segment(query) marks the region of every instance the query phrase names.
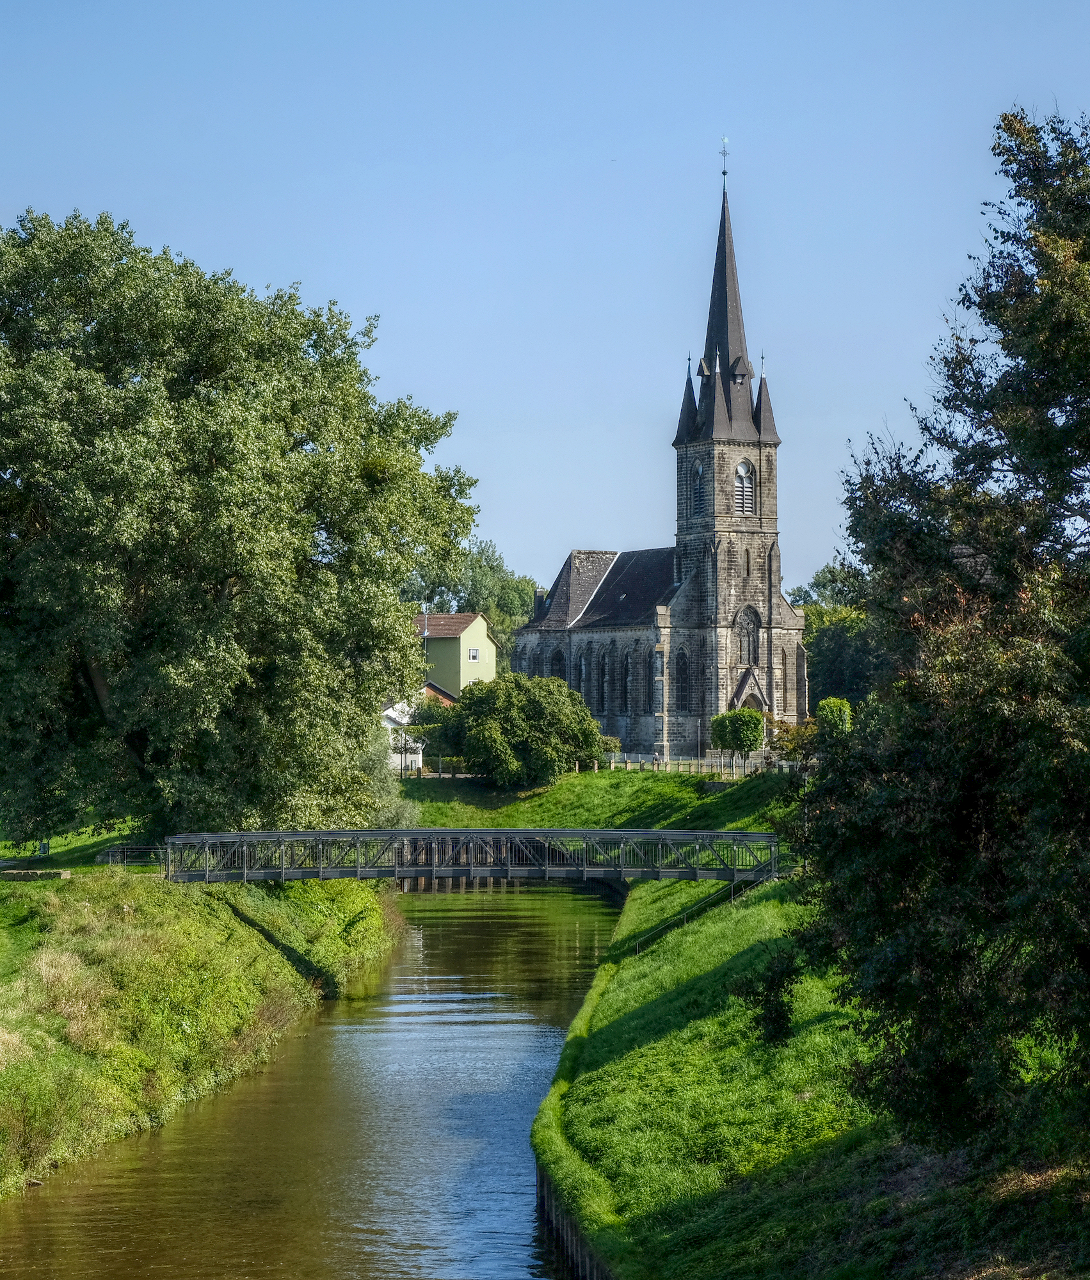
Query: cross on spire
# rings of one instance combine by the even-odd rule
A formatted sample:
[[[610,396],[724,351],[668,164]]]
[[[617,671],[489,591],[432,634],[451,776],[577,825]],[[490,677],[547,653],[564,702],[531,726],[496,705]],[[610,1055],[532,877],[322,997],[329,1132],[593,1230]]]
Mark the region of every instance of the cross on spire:
[[[727,146],[729,140],[725,135],[722,139],[722,146],[719,153],[722,157],[723,163],[722,175],[724,180],[724,193],[726,190],[726,184],[727,170],[726,163],[729,152]]]

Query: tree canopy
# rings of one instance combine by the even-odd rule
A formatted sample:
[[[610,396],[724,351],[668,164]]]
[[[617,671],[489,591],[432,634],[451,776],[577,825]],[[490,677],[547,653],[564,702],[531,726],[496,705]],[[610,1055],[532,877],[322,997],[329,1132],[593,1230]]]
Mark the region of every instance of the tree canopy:
[[[765,716],[756,709],[743,707],[713,716],[710,722],[710,732],[713,748],[742,753],[748,760],[748,755],[763,746],[765,735]]]
[[[227,273],[207,274],[189,260],[138,246],[127,224],[72,215],[59,225],[31,211],[0,235],[0,514],[5,542],[0,574],[0,820],[8,837],[24,839],[84,818],[134,816],[173,830],[367,823],[377,815],[382,787],[372,783],[379,701],[419,686],[423,657],[400,588],[420,560],[449,567],[471,526],[470,481],[459,469],[423,470],[423,456],[451,431],[452,415],[433,416],[408,400],[379,404],[360,357],[373,338],[374,317],[357,333],[337,306],[306,309],[293,289],[258,296]]]
[[[867,579],[860,567],[840,561],[828,564],[818,570],[807,586],[792,589],[788,594],[791,603],[803,608],[805,617],[803,643],[807,651],[807,676],[809,709],[813,712],[821,700],[830,697],[843,698],[853,703],[860,701],[891,678],[896,668],[883,645],[882,630],[867,613]]]
[[[403,598],[425,604],[438,612],[477,612],[485,616],[497,641],[499,665],[506,669],[514,646],[513,635],[515,630],[529,620],[533,612],[536,584],[532,577],[517,575],[508,568],[501,553],[493,541],[470,537],[453,562],[424,561],[416,569],[403,590]]]
[[[490,682],[477,681],[464,688],[458,702],[446,708],[429,699],[418,714],[430,752],[462,758],[467,770],[504,787],[550,784],[577,766],[592,767],[605,750],[614,748],[616,740],[605,740],[580,694],[558,678],[529,677],[520,673],[503,673]]]
[[[905,1124],[959,1137],[1081,1099],[1090,1083],[1090,837],[1090,304],[1090,129],[1055,116],[1039,123],[1017,110],[1001,117],[994,145],[1010,199],[989,208],[991,243],[961,292],[959,318],[934,358],[939,392],[934,410],[919,414],[924,450],[872,445],[847,481],[848,536],[867,580],[865,606],[898,670],[890,686],[855,709],[852,731],[827,738],[808,804],[808,849],[820,916],[809,941],[839,963],[870,1046],[863,1081]]]

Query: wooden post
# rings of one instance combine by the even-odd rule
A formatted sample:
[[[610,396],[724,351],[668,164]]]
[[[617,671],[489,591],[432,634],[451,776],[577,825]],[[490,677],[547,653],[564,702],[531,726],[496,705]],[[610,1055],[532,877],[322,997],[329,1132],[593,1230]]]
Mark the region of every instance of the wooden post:
[[[596,774],[599,770],[599,764],[597,759],[595,759],[593,765],[593,770]]]

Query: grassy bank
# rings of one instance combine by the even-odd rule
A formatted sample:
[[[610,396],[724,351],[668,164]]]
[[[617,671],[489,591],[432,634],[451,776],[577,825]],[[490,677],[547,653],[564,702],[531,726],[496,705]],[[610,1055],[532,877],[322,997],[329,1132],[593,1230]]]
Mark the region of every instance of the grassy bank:
[[[288,1027],[364,962],[382,953],[394,935],[383,892],[367,881],[300,882],[281,886],[171,884],[152,876],[101,868],[68,881],[0,882],[0,1193],[7,1193],[112,1139],[159,1123],[181,1104],[220,1087],[263,1060]]]
[[[858,1052],[855,1037],[822,972],[805,972],[794,1002],[791,1035],[780,1045],[765,1042],[747,994],[747,979],[762,969],[775,942],[802,911],[789,883],[764,886],[670,934],[637,957],[629,953],[628,939],[679,910],[707,886],[661,883],[638,884],[629,897],[611,950],[569,1035],[556,1080],[536,1119],[532,1141],[540,1161],[619,1280],[829,1277],[833,1280],[896,1276],[1065,1277],[1085,1274],[1090,1264],[1087,1171],[1072,1165],[1032,1167],[998,1161],[975,1165],[965,1152],[939,1154],[903,1142],[882,1117],[869,1113],[845,1090],[846,1071]]]
[[[738,829],[768,829],[766,810],[783,792],[786,779],[776,774],[756,774],[721,791],[706,792],[704,777],[648,772],[605,771],[564,775],[553,787],[501,792],[473,779],[408,779],[402,784],[405,796],[421,805],[420,825],[428,827],[639,829],[667,828],[701,830]]]

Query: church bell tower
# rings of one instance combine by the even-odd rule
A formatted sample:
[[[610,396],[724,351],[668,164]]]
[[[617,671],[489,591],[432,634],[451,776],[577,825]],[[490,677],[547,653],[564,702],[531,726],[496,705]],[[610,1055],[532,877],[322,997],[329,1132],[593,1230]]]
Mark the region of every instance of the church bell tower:
[[[743,704],[792,722],[805,716],[805,664],[799,615],[782,596],[777,513],[777,467],[779,440],[763,368],[754,399],[754,371],[747,351],[728,201],[724,186],[705,347],[697,366],[698,395],[689,368],[674,445],[677,462],[677,573],[685,587],[671,611],[675,645],[689,632],[688,644],[700,654],[699,699],[705,719]]]

